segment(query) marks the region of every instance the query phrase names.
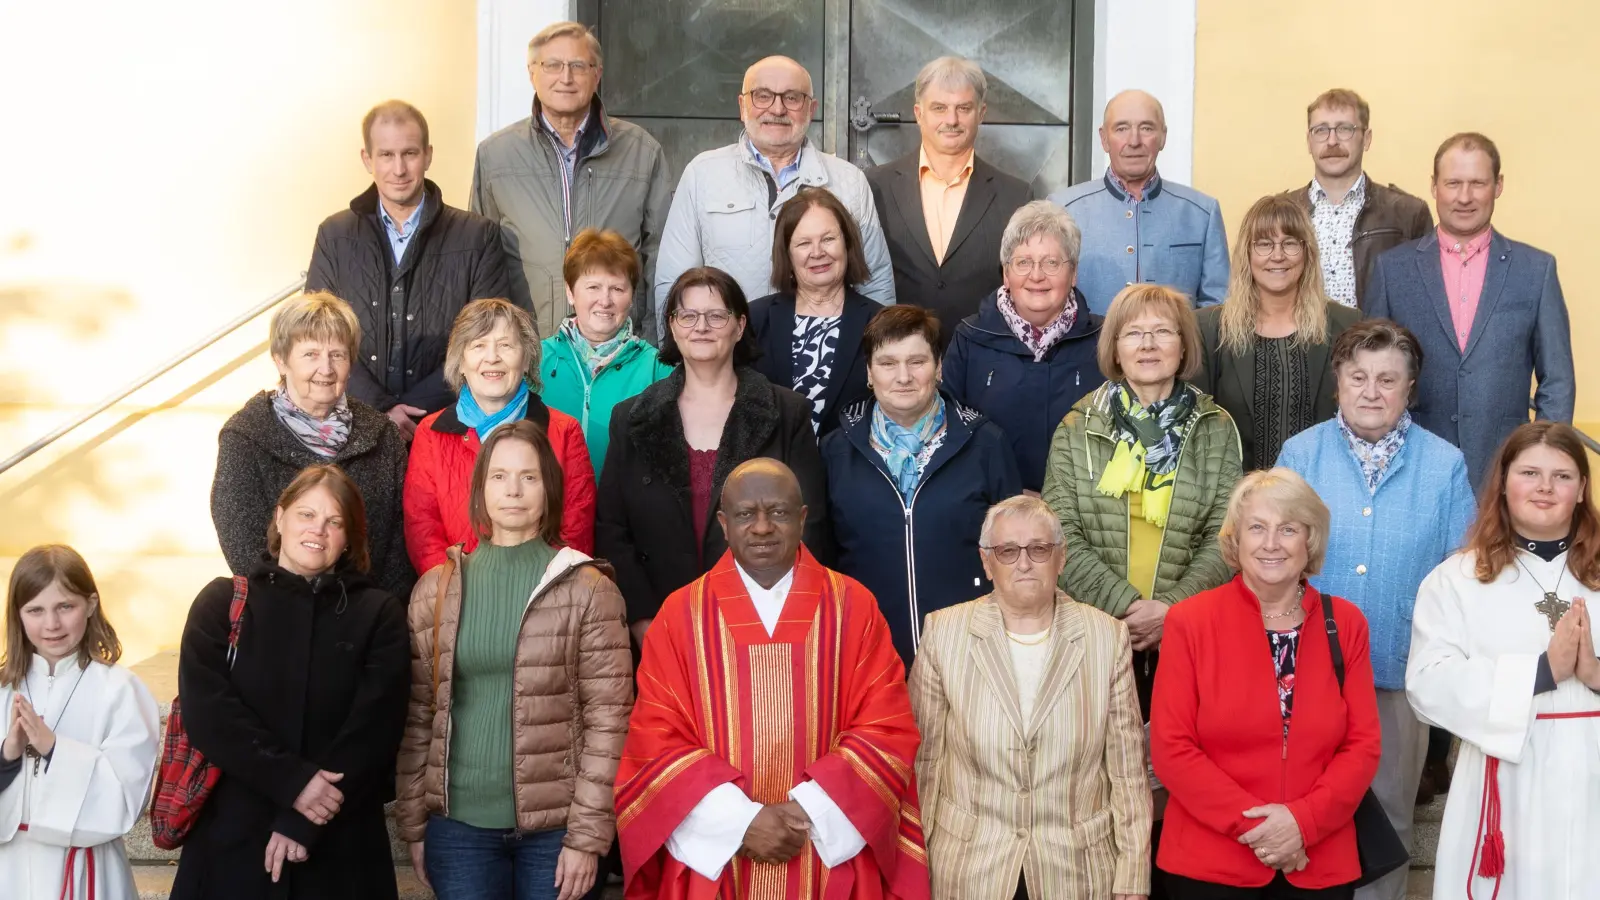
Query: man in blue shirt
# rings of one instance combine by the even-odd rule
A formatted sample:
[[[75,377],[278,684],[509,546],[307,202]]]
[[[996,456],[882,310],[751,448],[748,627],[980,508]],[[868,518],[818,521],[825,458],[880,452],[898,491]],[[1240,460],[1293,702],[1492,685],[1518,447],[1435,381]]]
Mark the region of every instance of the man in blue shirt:
[[[1065,207],[1084,235],[1077,284],[1095,314],[1104,315],[1118,292],[1136,282],[1167,285],[1189,296],[1197,307],[1221,303],[1227,293],[1229,267],[1225,233],[1218,201],[1187,186],[1161,179],[1156,161],[1168,134],[1161,104],[1150,94],[1132,89],[1114,96],[1106,107],[1099,140],[1110,161],[1103,178],[1058,191],[1049,198]]]

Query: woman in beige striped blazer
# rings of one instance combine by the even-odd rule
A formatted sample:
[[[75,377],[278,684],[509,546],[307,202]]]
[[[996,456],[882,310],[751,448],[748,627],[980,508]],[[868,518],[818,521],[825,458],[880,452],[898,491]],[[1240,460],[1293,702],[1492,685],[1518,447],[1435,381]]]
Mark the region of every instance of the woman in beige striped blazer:
[[[1149,894],[1149,845],[1152,815],[1143,726],[1132,677],[1130,639],[1125,624],[1055,589],[1065,560],[1060,521],[1041,499],[1019,495],[990,508],[979,542],[993,594],[928,615],[909,681],[914,711],[923,740],[915,761],[934,900],[1131,900]]]

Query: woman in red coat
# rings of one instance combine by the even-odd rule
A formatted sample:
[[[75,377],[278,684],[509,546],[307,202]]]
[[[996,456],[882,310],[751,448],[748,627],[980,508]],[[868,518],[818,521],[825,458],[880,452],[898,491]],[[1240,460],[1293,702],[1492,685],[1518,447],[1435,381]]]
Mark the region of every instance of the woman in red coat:
[[[1278,468],[1245,476],[1236,486],[1218,539],[1226,562],[1241,573],[1223,586],[1195,595],[1168,612],[1152,703],[1150,744],[1154,770],[1170,794],[1157,862],[1172,900],[1230,898],[1348,900],[1360,871],[1353,817],[1378,768],[1381,738],[1365,620],[1357,608],[1344,600],[1320,594],[1304,580],[1321,569],[1328,534],[1329,512],[1312,489],[1289,469]],[[1336,678],[1324,622],[1324,603],[1331,603],[1346,670],[1342,693]]]
[[[456,318],[448,344],[444,370],[446,381],[458,391],[458,403],[422,420],[414,436],[405,481],[403,501],[406,546],[414,567],[424,572],[444,561],[446,548],[463,542],[468,553],[476,547],[478,537],[469,519],[470,478],[483,438],[501,423],[524,418],[544,427],[561,467],[565,496],[560,540],[585,554],[593,554],[596,498],[595,476],[580,424],[569,415],[547,407],[539,397],[540,344],[532,319],[526,312],[503,299],[480,299],[466,306]]]

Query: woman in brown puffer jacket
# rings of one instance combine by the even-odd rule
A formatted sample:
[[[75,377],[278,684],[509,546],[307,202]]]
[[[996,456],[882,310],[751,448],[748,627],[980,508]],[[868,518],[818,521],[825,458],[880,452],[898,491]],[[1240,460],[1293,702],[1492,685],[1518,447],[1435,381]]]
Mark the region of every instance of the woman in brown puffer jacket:
[[[632,672],[624,605],[608,565],[560,545],[562,477],[546,433],[530,421],[504,423],[486,438],[474,469],[470,497],[472,522],[483,540],[470,555],[456,547],[418,582],[410,603],[412,685],[407,725],[399,756],[396,819],[419,877],[431,885],[440,900],[576,899],[594,887],[598,859],[609,850],[615,828],[613,785],[633,700]]]

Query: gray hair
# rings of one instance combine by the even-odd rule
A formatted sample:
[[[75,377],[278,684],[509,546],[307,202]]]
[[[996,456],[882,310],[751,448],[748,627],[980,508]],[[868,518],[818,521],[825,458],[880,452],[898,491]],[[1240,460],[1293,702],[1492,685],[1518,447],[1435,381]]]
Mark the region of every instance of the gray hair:
[[[1034,200],[1018,209],[1011,217],[1002,236],[1000,258],[1002,266],[1006,265],[1017,248],[1035,237],[1043,235],[1055,238],[1070,265],[1077,268],[1081,246],[1081,231],[1065,208],[1049,200]]]
[[[530,66],[534,63],[539,50],[546,44],[558,38],[567,37],[577,38],[584,41],[591,56],[592,64],[598,67],[603,64],[601,46],[597,38],[587,26],[573,21],[564,21],[555,23],[543,29],[532,38],[528,46],[528,62]]]
[[[936,86],[951,90],[969,86],[974,92],[977,103],[981,106],[986,102],[987,88],[987,79],[981,67],[967,58],[952,55],[938,58],[926,64],[916,76],[914,98],[916,102],[920,103],[929,87]]]
[[[993,528],[1001,518],[1022,517],[1047,522],[1052,543],[1062,544],[1064,539],[1062,527],[1058,516],[1046,502],[1040,498],[1023,494],[1011,497],[991,506],[987,512],[981,528],[979,540],[980,546],[990,546]]]

